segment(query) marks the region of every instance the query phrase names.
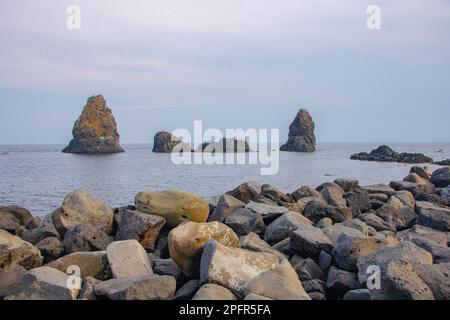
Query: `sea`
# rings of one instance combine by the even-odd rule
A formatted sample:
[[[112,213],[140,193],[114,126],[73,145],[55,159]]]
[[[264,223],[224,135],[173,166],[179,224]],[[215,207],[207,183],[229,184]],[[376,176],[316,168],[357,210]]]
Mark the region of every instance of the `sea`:
[[[170,154],[153,153],[151,144],[134,144],[124,145],[125,153],[105,155],[83,155],[62,153],[63,145],[11,145],[0,146],[0,206],[15,205],[27,208],[34,216],[42,217],[60,207],[66,195],[75,190],[82,189],[99,198],[111,207],[125,206],[133,203],[136,193],[143,190],[159,191],[172,189],[196,193],[207,199],[220,195],[246,181],[254,181],[271,184],[286,192],[291,192],[304,185],[314,186],[343,177],[357,179],[361,185],[380,183],[388,183],[393,180],[402,180],[409,172],[411,164],[369,162],[365,161],[350,160],[350,154],[364,151],[368,152],[381,144],[327,143],[317,145],[317,152],[311,153],[279,152],[279,172],[274,175],[261,175],[261,165],[255,164],[174,164]],[[450,143],[446,144],[389,144],[396,152],[422,152],[437,161],[450,158]],[[435,170],[439,166],[429,165],[430,170]]]

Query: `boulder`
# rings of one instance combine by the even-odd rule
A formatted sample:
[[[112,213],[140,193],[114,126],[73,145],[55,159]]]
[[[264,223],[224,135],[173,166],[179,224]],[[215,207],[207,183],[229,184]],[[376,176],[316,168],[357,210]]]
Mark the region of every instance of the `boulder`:
[[[338,238],[343,234],[345,234],[349,236],[359,237],[363,237],[367,234],[365,234],[356,228],[344,225],[344,223],[338,223],[326,228],[322,228],[322,232],[330,239],[334,246],[336,243]],[[350,221],[361,221],[359,220],[355,219],[353,220],[347,220]]]
[[[321,193],[322,197],[330,206],[339,207],[346,207],[347,203],[345,199],[343,198],[344,192],[337,184],[331,183],[333,184],[328,184],[322,188],[321,189]]]
[[[74,125],[72,133],[73,137],[68,146],[62,150],[67,153],[96,154],[125,152],[120,143],[120,137],[117,131],[117,125],[111,110],[106,106],[106,102],[102,95],[97,95],[89,98],[80,116]]]
[[[324,270],[328,270],[330,267],[332,263],[332,256],[328,253],[322,250],[319,255],[319,259],[318,260],[320,268]]]
[[[240,245],[242,249],[246,249],[251,251],[260,252],[264,252],[272,254],[280,258],[285,258],[285,255],[277,250],[273,248],[265,241],[260,238],[256,233],[252,232],[251,232],[246,235],[240,237]]]
[[[376,215],[384,220],[388,225],[392,227],[392,229],[399,230],[403,230],[411,227],[415,223],[417,218],[417,215],[412,208],[406,206],[398,207],[388,204],[387,204],[382,207],[376,211]]]
[[[366,301],[371,300],[371,296],[370,291],[369,289],[358,289],[354,290],[346,291],[348,292],[344,295],[343,300],[359,300]]]
[[[53,237],[59,239],[60,239],[60,235],[56,229],[53,223],[52,218],[52,214],[47,214],[43,219],[36,228],[31,231],[25,230],[21,237],[25,240],[31,243],[36,244],[42,240],[49,237]]]
[[[248,145],[247,141],[236,139],[238,138],[227,138],[225,137],[216,142],[210,143],[207,142],[202,144],[197,150],[200,152],[217,153],[221,153],[232,152],[237,153],[244,152],[248,152],[252,151]]]
[[[318,292],[324,294],[326,293],[326,285],[324,281],[316,279],[312,280],[302,281],[302,285],[305,291],[309,294],[313,292]]]
[[[306,109],[300,109],[296,116],[294,120],[291,124],[289,128],[289,136],[288,140],[285,144],[280,147],[280,151],[307,152],[314,152],[316,145],[316,141],[314,133],[314,123],[309,113]]]
[[[95,278],[91,277],[88,276],[83,279],[83,283],[80,291],[78,297],[79,300],[97,300],[97,297],[95,296],[94,289],[95,285],[99,284],[101,281]]]
[[[236,296],[229,290],[228,289],[216,284],[210,283],[208,283],[201,286],[192,299],[193,300],[220,300],[224,301],[227,300],[237,300]]]
[[[422,239],[426,239],[432,241],[441,246],[447,246],[449,239],[446,233],[430,228],[420,225],[414,225],[412,228],[398,232],[397,235],[398,239],[404,241],[412,241],[417,238]]]
[[[60,241],[56,238],[52,237],[49,237],[42,240],[36,244],[36,246],[40,251],[44,259],[44,263],[48,263],[49,262],[57,259],[63,255],[64,251],[64,247]]]
[[[395,192],[395,190],[389,186],[385,184],[376,184],[372,185],[366,185],[359,188],[373,195],[374,194],[384,194],[389,196],[390,195]]]
[[[130,277],[141,277],[154,274],[153,273],[148,257],[144,248],[135,240],[126,240],[122,241],[116,241],[109,244],[106,250],[109,263],[113,277],[119,279]]]
[[[200,287],[199,280],[197,279],[192,279],[186,283],[179,289],[178,290],[175,295],[174,300],[191,300]]]
[[[24,230],[31,231],[39,225],[39,221],[36,217],[35,219],[28,210],[24,208],[16,206],[0,206],[0,229],[5,230],[14,235],[20,236],[23,234]]]
[[[272,185],[268,184],[263,184],[262,187],[261,191],[261,195],[272,200],[276,202],[280,201],[289,203],[293,202],[293,199],[277,188]]]
[[[416,271],[420,277],[432,291],[433,295],[436,300],[450,300],[450,263],[446,262],[448,263],[437,264],[430,266],[416,266]]]
[[[156,133],[154,137],[154,141],[153,148],[152,152],[159,153],[171,153],[177,145],[177,151],[191,151],[192,147],[187,143],[182,142],[183,141],[174,136],[170,133],[165,131],[161,131]],[[180,143],[183,145],[178,146]]]
[[[240,185],[234,189],[226,193],[236,198],[245,203],[247,203],[255,197],[259,195],[261,195],[262,186],[258,183],[253,181],[249,181]]]
[[[318,221],[315,225],[317,228],[326,229],[324,228],[329,228],[333,225],[333,221],[329,218],[325,217]]]
[[[200,260],[204,245],[210,240],[215,240],[226,246],[235,247],[239,247],[240,246],[238,237],[232,229],[220,222],[214,221],[215,222],[201,223],[189,222],[178,226],[177,228],[172,229],[169,234],[168,241],[170,256],[180,267],[185,275],[191,278],[199,274]]]
[[[78,296],[79,288],[68,289],[68,281],[70,280],[67,274],[53,268],[46,266],[35,268],[25,273],[11,291],[9,295],[4,299],[9,300],[73,300]]]
[[[85,224],[99,229],[103,229],[108,234],[112,232],[113,218],[113,209],[107,206],[100,200],[93,197],[84,191],[78,190],[67,195],[64,200],[61,208],[55,210],[52,214],[52,218],[54,225],[61,236],[64,236],[65,232],[71,227],[80,224]]]
[[[256,213],[251,210],[243,208],[239,208],[231,215],[225,219],[225,224],[232,228],[238,236],[242,236],[247,234],[251,232],[254,232],[259,234],[263,233],[266,227],[262,218],[260,214]]]
[[[203,283],[210,282],[218,284],[227,288],[240,298],[245,297],[248,283],[258,275],[274,268],[278,265],[278,258],[271,254],[259,252],[255,252],[243,249],[225,246],[214,240],[210,240],[204,247],[200,265],[200,281]]]
[[[125,210],[118,214],[120,215],[117,225],[117,229],[116,240],[125,240],[136,239],[146,250],[153,251],[155,248],[155,243],[160,231],[165,223],[165,219],[161,216],[142,213],[143,212],[129,210]]]
[[[392,225],[383,220],[382,218],[375,214],[371,212],[367,212],[358,216],[356,219],[358,219],[364,222],[369,226],[374,228],[377,231],[386,231],[384,230],[396,231],[395,227]]]
[[[13,235],[8,232],[4,230],[0,229],[0,272],[6,269],[10,266],[15,264],[23,267],[27,270],[38,267],[42,265],[43,258],[41,255],[40,250],[30,243],[23,240],[17,236]]]
[[[8,267],[3,269],[0,273],[0,300],[4,299],[10,292],[13,288],[15,284],[19,281],[22,276],[27,272],[26,269],[21,266],[13,264]]]
[[[394,238],[389,238],[385,239],[378,237],[372,237],[348,235],[344,233],[340,235],[333,249],[332,254],[337,265],[341,269],[348,271],[357,271],[357,262],[360,257],[363,257],[375,251],[384,246],[397,244],[399,242]]]
[[[421,248],[431,253],[433,258],[433,261],[435,264],[444,263],[450,262],[450,248],[445,245],[445,246],[437,244],[437,243],[431,240],[424,238],[415,238],[411,241]]]
[[[338,185],[345,193],[355,191],[356,188],[358,188],[359,184],[358,180],[351,179],[345,178],[339,178],[335,180],[334,179],[334,183]]]
[[[418,175],[420,177],[429,181],[431,178],[431,174],[426,166],[423,167],[419,166],[414,166],[410,168],[410,173],[414,173]]]
[[[144,191],[138,193],[135,198],[135,205],[137,210],[146,213],[160,216],[165,218],[167,226],[174,227],[185,221],[204,222],[207,220],[209,212],[209,206],[207,202],[199,196],[192,193],[169,190],[160,192]]]
[[[413,195],[411,192],[404,190],[400,190],[402,191],[397,191],[392,195],[396,198],[399,199],[401,203],[405,206],[407,206],[413,209],[415,208],[415,200]],[[390,198],[391,200],[391,197],[389,197],[389,199],[385,202],[389,201]]]
[[[295,201],[298,201],[303,198],[309,198],[311,197],[321,199],[321,193],[316,190],[312,187],[308,186],[302,186],[302,187],[298,189],[291,193],[291,195]]]
[[[450,167],[443,167],[445,168],[441,168],[434,171],[431,178],[431,182],[437,187],[444,188],[450,185]]]
[[[258,275],[251,280],[247,286],[246,295],[255,294],[277,300],[311,300],[310,298],[303,288],[301,283],[295,271],[287,260],[283,259],[275,268],[264,272]]]
[[[172,300],[176,289],[176,280],[171,276],[148,275],[144,276],[134,276],[117,279],[113,279],[99,283],[94,286],[94,292],[96,296],[103,297],[112,300]]]
[[[330,239],[326,236],[325,236],[321,230],[310,225],[302,224],[304,225],[299,225],[296,231],[294,231],[290,237],[290,242],[291,248],[301,256],[305,258],[310,257],[317,260],[321,251],[331,252],[333,245]]]
[[[48,266],[56,269],[65,273],[69,270],[71,266],[77,266],[80,270],[80,277],[92,277],[101,280],[105,280],[109,278],[111,274],[109,268],[109,264],[107,256],[105,251],[99,251],[95,252],[79,252],[66,255],[56,260],[49,263]]]
[[[421,225],[438,230],[443,231],[450,231],[450,208],[433,204],[428,202],[416,201],[416,212],[418,216],[417,224]]]
[[[251,210],[256,213],[262,216],[263,219],[266,224],[270,224],[271,223],[279,217],[284,214],[290,211],[287,207],[263,203],[253,202],[255,201],[249,201],[245,206],[245,208]]]
[[[315,223],[323,218],[327,217],[331,219],[335,223],[344,221],[348,219],[352,219],[352,212],[350,208],[344,207],[334,207],[327,204],[321,201],[313,200],[306,205],[303,213],[305,217],[306,217]]]
[[[90,225],[84,224],[80,224],[78,225],[74,225],[68,228],[63,239],[62,244],[64,248],[65,253],[68,254],[76,252],[99,251],[104,251],[109,244],[114,240],[106,234],[102,229],[98,229]]]
[[[167,275],[172,276],[177,280],[181,278],[183,274],[181,269],[180,268],[173,260],[169,258],[170,259],[155,259],[154,262],[153,270],[155,274],[162,275]]]
[[[351,290],[360,289],[361,286],[358,280],[357,274],[336,268],[336,267],[332,266],[329,271],[328,276],[326,283],[326,291],[328,299],[335,299],[342,298],[347,292]]]
[[[217,205],[214,210],[211,214],[208,219],[208,221],[217,221],[222,222],[236,210],[236,209],[241,208],[245,206],[245,203],[230,195],[225,194],[219,198]]]
[[[311,221],[302,215],[293,211],[289,211],[278,218],[267,227],[264,234],[264,240],[272,244],[280,241],[287,238],[297,229],[299,225],[311,224]]]
[[[355,191],[352,191],[345,194],[344,197],[346,201],[346,206],[347,206],[351,209],[353,217],[357,217],[358,215],[367,211],[371,209],[370,196],[370,194],[366,191],[359,190]]]
[[[390,185],[393,189],[398,191],[401,190],[405,190],[410,192],[414,195],[421,193],[424,193],[431,194],[435,193],[435,189],[434,185],[428,182],[426,183],[428,184],[421,184],[413,182],[403,181],[392,181],[391,180]]]
[[[301,257],[296,254],[291,258],[291,262],[292,266],[298,275],[298,277],[302,282],[306,281],[315,280],[325,280],[325,275],[323,271],[320,267],[315,261],[310,258],[305,259]],[[305,289],[307,292],[309,291]]]

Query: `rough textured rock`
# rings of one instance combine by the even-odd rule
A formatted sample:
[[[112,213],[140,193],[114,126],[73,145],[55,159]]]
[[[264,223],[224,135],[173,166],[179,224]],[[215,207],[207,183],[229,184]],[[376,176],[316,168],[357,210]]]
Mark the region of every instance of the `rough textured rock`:
[[[168,275],[172,276],[177,280],[181,278],[182,276],[182,271],[178,265],[170,258],[168,259],[155,259],[154,263],[153,270],[155,274],[164,275]]]
[[[204,245],[210,240],[215,240],[226,246],[233,247],[238,247],[240,246],[238,237],[232,229],[220,222],[214,221],[215,222],[201,223],[189,222],[178,226],[169,233],[168,241],[170,256],[180,267],[186,276],[191,277],[198,275],[200,264],[200,259]]]
[[[251,280],[248,285],[246,295],[253,293],[258,295],[277,300],[310,300],[310,298],[303,288],[301,283],[295,271],[287,260],[283,259],[276,267],[271,270],[262,273]]]
[[[304,225],[299,225],[296,231],[294,231],[290,237],[291,248],[301,256],[307,258],[305,257],[310,257],[317,260],[321,251],[331,252],[333,245],[331,241],[328,237],[324,235],[321,229],[308,225],[302,224]]]
[[[368,192],[373,195],[376,194],[384,194],[389,196],[390,195],[396,191],[389,186],[381,183],[381,184],[368,185],[360,187],[360,189],[361,189]]]
[[[354,290],[351,290],[346,293],[343,298],[343,300],[363,300],[368,301],[366,300],[371,300],[371,296],[370,291],[369,289],[358,289]]]
[[[225,224],[232,228],[238,236],[242,236],[247,234],[251,232],[254,232],[259,234],[263,233],[266,227],[263,220],[261,215],[252,211],[248,209],[243,208],[239,208],[231,215],[225,220]]]
[[[385,221],[380,217],[374,213],[370,212],[368,212],[358,216],[357,219],[358,219],[364,222],[369,226],[374,228],[377,231],[383,231],[385,230],[396,231],[395,227]]]
[[[217,153],[236,152],[234,153],[245,152],[250,152],[251,150],[247,141],[240,140],[236,138],[223,138],[218,141],[214,143],[203,143],[200,147],[202,152]]]
[[[444,159],[446,160],[436,161],[432,163],[434,164],[444,166],[450,166],[450,159]]]
[[[344,270],[351,271],[357,271],[357,262],[359,257],[363,257],[375,251],[384,246],[397,244],[399,242],[394,238],[384,239],[376,237],[355,236],[344,234],[340,235],[332,252],[334,259],[338,267]]]
[[[26,269],[21,266],[17,265],[10,265],[9,267],[5,268],[1,271],[0,272],[0,300],[6,298],[4,297],[8,296],[11,290],[14,286],[26,272]]]
[[[431,182],[437,187],[444,188],[450,185],[450,167],[446,167],[438,169],[432,173]]]
[[[315,223],[323,218],[327,217],[331,219],[335,223],[342,222],[348,219],[352,219],[352,212],[350,208],[346,207],[334,207],[327,204],[321,201],[313,200],[306,205],[303,213],[305,217],[306,217]]]
[[[398,191],[401,190],[405,190],[410,192],[414,195],[421,193],[431,194],[435,193],[435,188],[433,184],[427,181],[423,184],[413,182],[405,181],[390,181],[390,186],[394,189]]]
[[[382,145],[368,153],[365,152],[354,154],[349,159],[356,160],[376,161],[383,162],[389,162],[412,163],[430,163],[434,160],[420,153],[401,153],[399,154],[389,147],[385,145]]]
[[[421,248],[431,253],[433,257],[433,261],[435,264],[444,263],[450,262],[450,248],[445,245],[440,245],[433,241],[425,238],[415,238],[411,241]]]
[[[344,225],[344,223],[338,223],[326,228],[322,228],[322,232],[330,239],[333,244],[334,245],[342,234],[345,234],[350,236],[361,237],[365,236],[365,234],[356,228]],[[347,220],[350,221],[359,221],[356,219],[352,220]]]
[[[80,224],[69,227],[66,232],[62,243],[65,253],[68,254],[77,252],[98,251],[104,251],[109,244],[114,240],[106,234],[102,229],[98,229],[90,225],[84,224]]]
[[[442,206],[432,204],[428,202],[416,201],[416,211],[418,216],[417,223],[424,226],[438,230],[443,231],[450,231],[450,208]]]
[[[260,238],[256,233],[250,232],[250,233],[244,236],[240,237],[240,245],[242,249],[246,249],[251,251],[260,252],[264,252],[272,254],[279,257],[280,258],[285,258],[285,255],[277,250],[273,248],[265,241]]]
[[[336,267],[332,266],[329,271],[327,280],[326,285],[327,297],[331,299],[335,299],[343,297],[349,290],[353,290],[361,288],[361,286],[358,280],[357,274],[336,268]]]
[[[238,199],[230,195],[225,194],[219,198],[217,205],[213,212],[209,215],[208,221],[218,221],[222,222],[236,210],[236,209],[241,208],[245,206],[245,203],[244,203]]]
[[[39,224],[39,220],[33,217],[30,212],[26,209],[21,207],[15,206],[0,206],[0,228],[9,232],[14,235],[20,236],[23,234],[24,230],[31,231],[36,228]]]
[[[101,95],[91,96],[87,101],[80,116],[74,125],[72,133],[74,138],[62,152],[69,153],[94,154],[125,152],[120,144],[120,137],[117,131],[117,124],[111,111],[106,105],[106,101]]]
[[[153,148],[152,152],[161,153],[171,153],[176,146],[176,151],[191,151],[192,147],[187,143],[182,142],[180,139],[174,136],[170,133],[165,131],[161,131],[156,133],[154,137],[154,141]],[[182,145],[178,146],[181,142]]]
[[[293,192],[292,193],[291,195],[295,201],[297,201],[303,198],[307,198],[311,197],[316,198],[321,198],[321,196],[320,192],[319,192],[312,187],[308,186],[303,186]]]
[[[30,231],[25,230],[21,237],[25,240],[31,243],[35,244],[46,238],[50,237],[54,237],[60,239],[60,236],[53,223],[52,218],[52,214],[47,214],[43,219],[36,228]]]
[[[370,196],[371,195],[367,192],[362,190],[358,190],[356,191],[352,191],[345,194],[344,197],[346,201],[346,206],[347,206],[351,209],[353,217],[357,217],[360,214],[366,212],[371,209]]]
[[[432,266],[416,266],[416,271],[419,275],[422,280],[426,283],[431,290],[435,299],[438,300],[450,300],[450,263],[443,263],[441,264],[436,264]]]
[[[376,211],[376,215],[384,220],[391,227],[396,230],[403,230],[411,227],[415,222],[417,218],[417,214],[409,207],[401,205],[399,208],[391,204],[387,204],[382,207]]]
[[[261,195],[262,186],[258,183],[253,181],[243,183],[234,189],[226,193],[236,198],[245,203],[249,202],[251,200],[255,197],[259,195]]]
[[[156,215],[146,214],[138,211],[126,210],[118,213],[117,226],[116,240],[126,240],[135,239],[147,250],[153,251],[155,247],[155,243],[161,229],[165,223],[165,218]]]
[[[116,241],[107,246],[107,255],[113,277],[117,279],[132,277],[141,277],[153,274],[153,272],[147,255],[143,247],[135,240],[126,240],[122,241]]]
[[[117,279],[113,279],[99,283],[94,286],[94,292],[96,296],[105,297],[111,300],[169,300],[173,299],[176,288],[176,282],[174,278],[170,276],[150,275],[145,276],[131,277]]]
[[[265,223],[268,224],[272,223],[273,221],[282,215],[290,211],[287,207],[274,205],[270,204],[254,202],[255,201],[249,201],[245,206],[246,209],[252,210],[252,211],[261,215]]]
[[[49,263],[48,266],[56,269],[63,272],[67,272],[70,266],[78,266],[80,269],[80,277],[93,277],[100,280],[105,280],[111,276],[108,259],[105,251],[99,251],[95,252],[79,252],[67,255]]]
[[[334,183],[338,185],[344,192],[351,192],[358,188],[359,184],[358,180],[345,178],[339,178],[334,180]]]
[[[6,300],[69,300],[76,299],[79,289],[69,289],[67,283],[69,276],[62,272],[51,267],[43,266],[30,270],[22,276],[17,284],[6,298]]]
[[[191,300],[200,287],[199,280],[197,279],[192,279],[186,283],[177,291],[175,295],[174,300]]]
[[[227,247],[214,240],[210,240],[205,246],[202,255],[200,267],[200,280],[202,283],[211,282],[221,285],[229,289],[240,298],[244,298],[248,283],[258,275],[273,268],[278,265],[278,258],[271,254],[251,251],[238,248]]]
[[[293,211],[289,211],[281,216],[273,222],[266,228],[264,236],[264,240],[272,244],[280,241],[287,238],[297,229],[299,225],[311,224],[311,221],[302,215]]]
[[[64,247],[60,241],[56,238],[52,237],[49,237],[42,240],[36,244],[36,247],[41,251],[41,255],[42,255],[44,259],[44,263],[48,263],[49,262],[57,259],[63,255],[64,251]]]
[[[293,199],[280,190],[274,186],[269,184],[263,184],[262,187],[261,191],[261,195],[272,200],[276,202],[280,201],[289,203],[294,201],[293,200]]]
[[[397,238],[403,241],[412,241],[417,238],[430,240],[441,246],[446,246],[449,241],[449,238],[446,233],[434,229],[419,225],[415,225],[411,228],[397,233]]]
[[[191,300],[237,300],[236,296],[229,290],[226,288],[222,286],[216,284],[210,283],[202,285]]]
[[[308,152],[314,152],[316,145],[316,141],[314,133],[314,129],[315,125],[309,113],[306,109],[300,109],[296,116],[294,120],[291,124],[289,128],[289,136],[288,140],[285,144],[280,147],[280,151]]]
[[[431,179],[431,174],[427,166],[422,167],[420,166],[414,166],[410,168],[410,173],[414,173],[418,175],[420,177],[424,179],[429,180]]]
[[[136,195],[135,200],[136,209],[142,212],[161,216],[166,219],[166,224],[171,227],[174,227],[185,221],[204,222],[207,220],[209,212],[209,206],[207,202],[199,196],[192,193],[170,190],[158,192],[146,191],[140,192]]]
[[[325,185],[320,191],[322,196],[322,197],[327,203],[328,204],[335,207],[346,207],[347,203],[345,199],[343,198],[344,192],[337,184],[333,183]]]
[[[91,277],[87,277],[83,278],[83,283],[80,291],[78,297],[78,299],[83,300],[97,300],[97,297],[95,296],[94,289],[95,285],[99,284],[101,281],[95,278]]]
[[[108,234],[112,231],[113,217],[113,209],[107,206],[99,199],[93,197],[86,192],[80,190],[67,194],[61,208],[54,211],[52,215],[52,219],[55,226],[61,236],[64,236],[67,229],[75,225],[82,224],[86,224],[103,230]]]
[[[315,261],[310,258],[305,259],[301,257],[296,254],[291,259],[291,263],[299,278],[302,282],[306,281],[317,280],[325,280],[325,275],[323,271],[319,265]],[[307,292],[309,291],[305,289]]]
[[[0,229],[0,272],[5,269],[14,264],[19,265],[23,267],[27,270],[38,267],[42,264],[43,258],[38,248],[16,236],[15,236],[4,230]]]

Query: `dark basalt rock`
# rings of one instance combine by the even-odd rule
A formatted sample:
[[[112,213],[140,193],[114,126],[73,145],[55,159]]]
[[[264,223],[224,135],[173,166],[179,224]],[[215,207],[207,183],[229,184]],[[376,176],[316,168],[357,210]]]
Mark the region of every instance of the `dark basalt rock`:
[[[288,140],[285,144],[280,147],[280,151],[305,152],[314,152],[316,145],[316,141],[314,133],[314,129],[315,125],[309,113],[306,109],[300,109],[296,116],[294,120],[291,124],[289,128],[289,133]]]
[[[120,144],[120,137],[117,131],[117,125],[111,110],[106,107],[106,102],[102,95],[97,95],[89,98],[78,120],[76,121],[72,132],[73,138],[69,144],[62,152],[67,153],[92,154],[118,153],[124,151]]]
[[[448,159],[444,160],[435,162],[432,163],[434,164],[444,166],[450,166],[450,159]]]
[[[355,160],[373,161],[384,162],[389,162],[412,163],[429,163],[434,162],[432,158],[428,157],[421,153],[398,153],[391,148],[385,145],[382,145],[368,153],[367,152],[363,152],[351,155],[350,159]]]
[[[221,153],[232,152],[236,153],[241,152],[252,152],[247,141],[240,140],[236,138],[223,138],[215,143],[209,143],[207,142],[202,144],[199,148],[201,148],[200,152]]]
[[[188,143],[183,143],[180,139],[174,136],[170,133],[165,131],[161,131],[157,133],[156,133],[154,137],[154,143],[152,152],[159,153],[170,153],[173,151],[174,147],[181,143],[183,144],[180,148],[180,152],[187,150],[191,151],[191,147]]]

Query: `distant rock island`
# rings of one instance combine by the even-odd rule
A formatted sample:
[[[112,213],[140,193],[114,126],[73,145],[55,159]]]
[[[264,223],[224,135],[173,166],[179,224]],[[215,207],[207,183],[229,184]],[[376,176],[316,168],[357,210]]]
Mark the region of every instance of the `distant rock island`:
[[[280,151],[303,152],[314,152],[316,147],[316,141],[315,137],[314,132],[315,125],[307,109],[300,109],[291,125],[290,124],[289,131],[288,140],[285,144],[280,147]]]
[[[354,154],[349,159],[356,160],[372,161],[385,162],[389,162],[412,163],[432,163],[433,159],[421,153],[398,153],[391,148],[385,145],[383,145],[373,150],[369,153],[365,152]]]
[[[111,110],[106,106],[106,102],[102,95],[96,95],[89,98],[78,120],[76,121],[72,132],[73,138],[69,144],[62,152],[68,153],[91,154],[103,154],[124,152],[119,140],[120,137],[117,131],[117,125]]]
[[[236,138],[223,138],[215,143],[204,142],[197,150],[194,150],[190,144],[184,142],[179,138],[174,136],[170,133],[165,131],[161,131],[155,134],[154,139],[153,152],[158,153],[171,153],[176,146],[181,143],[184,143],[184,148],[180,148],[180,150],[189,150],[193,152],[209,152],[213,153],[218,152],[250,152],[250,148],[247,142],[240,140]],[[226,148],[229,146],[233,146],[232,149]]]

